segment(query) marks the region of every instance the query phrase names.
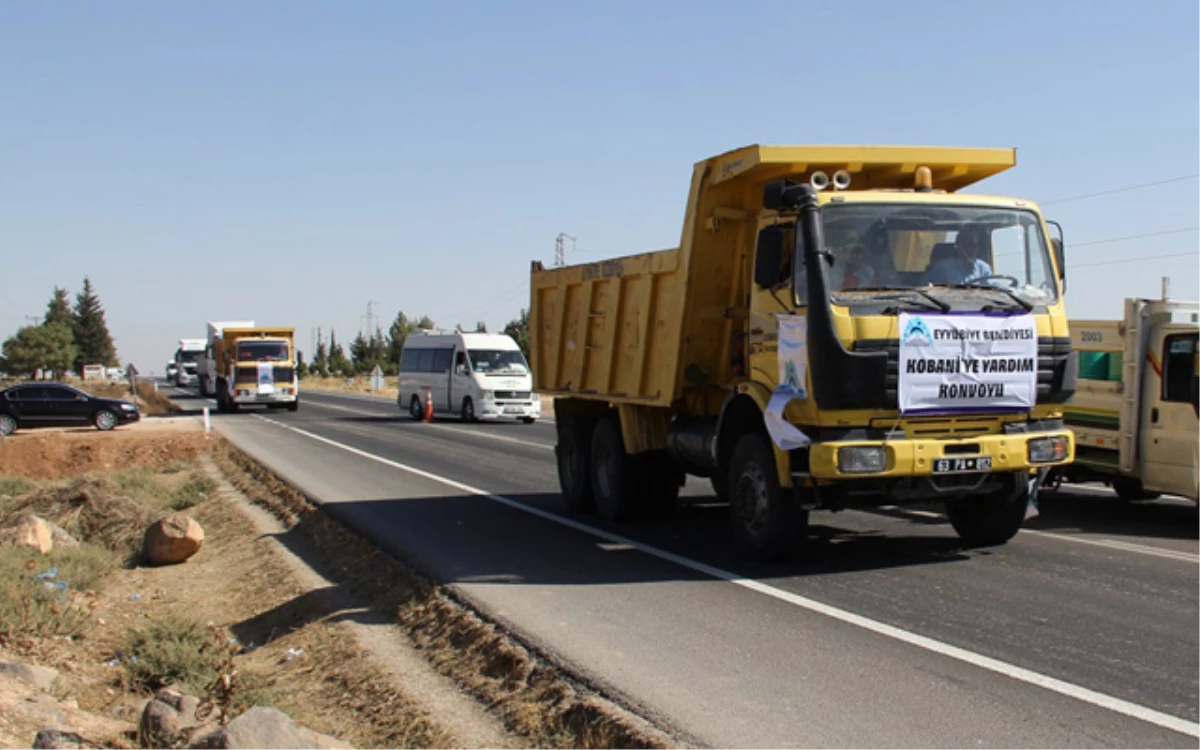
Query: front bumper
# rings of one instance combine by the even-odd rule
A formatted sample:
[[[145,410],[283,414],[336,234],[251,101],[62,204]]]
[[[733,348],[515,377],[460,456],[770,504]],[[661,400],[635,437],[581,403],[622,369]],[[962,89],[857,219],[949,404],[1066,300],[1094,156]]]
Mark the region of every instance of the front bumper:
[[[476,404],[476,417],[481,420],[518,419],[538,419],[541,415],[541,404],[540,399],[535,398],[530,401],[499,400],[493,401],[481,401]]]
[[[250,388],[236,387],[231,395],[234,404],[270,404],[291,403],[296,401],[298,397],[298,389],[292,388],[276,388],[270,391],[261,391],[255,387]]]
[[[809,460],[810,475],[816,479],[841,480],[878,479],[932,476],[935,459],[947,458],[991,457],[991,473],[1029,471],[1068,464],[1074,460],[1075,443],[1073,432],[1064,429],[1044,432],[1009,434],[983,435],[959,439],[907,439],[813,443],[810,447]],[[886,452],[885,466],[881,471],[865,473],[844,472],[839,467],[838,448],[882,446]],[[1029,441],[1048,437],[1064,437],[1067,447],[1066,456],[1059,460],[1035,464],[1029,460]]]

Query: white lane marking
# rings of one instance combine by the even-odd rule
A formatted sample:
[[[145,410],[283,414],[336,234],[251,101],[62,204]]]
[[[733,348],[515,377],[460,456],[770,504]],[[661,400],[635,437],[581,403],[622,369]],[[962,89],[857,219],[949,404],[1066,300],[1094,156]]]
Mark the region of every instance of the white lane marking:
[[[398,401],[389,397],[374,397],[362,395],[340,393],[340,392],[311,389],[305,392],[312,394],[318,394],[339,399],[356,400],[360,402],[387,404],[398,404]],[[545,416],[543,411],[543,416],[538,417],[538,421],[552,424],[556,422],[553,417]]]
[[[1114,550],[1158,557],[1195,564],[1200,563],[1200,554],[1162,548],[1118,540],[1108,539],[1091,539],[1077,536],[1060,534],[1033,529],[1023,528],[1019,534],[1039,536],[1064,541],[1101,547]],[[907,515],[925,518],[945,518],[944,514],[891,506],[884,506],[880,508]]]
[[[513,443],[531,447],[553,450],[554,446],[550,444],[535,442],[477,431],[435,423],[425,425],[429,428],[500,441]],[[388,416],[372,412],[365,411],[343,406],[322,403],[314,405],[320,408],[325,408],[368,416],[381,417]],[[406,416],[408,412],[402,412],[401,416]]]
[[[571,520],[474,487],[343,444],[313,433],[258,415],[252,415],[261,420],[347,452],[501,504],[615,544],[627,545],[644,553],[683,567],[863,629],[953,659],[1093,705],[1190,736],[1200,738],[1200,724],[1023,668],[825,604],[652,546]]]
[[[1120,551],[1124,551],[1176,560],[1193,564],[1200,562],[1200,555],[1181,551],[1164,549],[1124,541],[1107,539],[1089,539],[1068,535],[1057,534],[1031,529],[1022,529],[1021,534],[1031,534],[1050,538],[1103,547]]]

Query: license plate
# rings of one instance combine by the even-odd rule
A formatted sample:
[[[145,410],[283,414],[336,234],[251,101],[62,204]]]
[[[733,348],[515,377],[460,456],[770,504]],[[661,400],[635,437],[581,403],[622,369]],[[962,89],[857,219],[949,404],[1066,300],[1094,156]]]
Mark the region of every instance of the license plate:
[[[933,473],[937,474],[958,473],[985,473],[991,471],[992,465],[990,456],[976,456],[974,457],[950,457],[935,459],[933,463]]]

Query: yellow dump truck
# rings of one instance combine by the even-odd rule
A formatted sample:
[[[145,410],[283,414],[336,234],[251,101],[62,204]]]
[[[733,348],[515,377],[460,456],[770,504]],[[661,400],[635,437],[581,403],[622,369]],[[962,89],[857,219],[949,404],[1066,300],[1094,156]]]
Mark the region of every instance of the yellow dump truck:
[[[237,412],[242,405],[260,405],[297,411],[299,404],[298,378],[296,373],[297,355],[294,343],[294,329],[289,327],[225,327],[212,339],[210,355],[216,382],[215,393],[219,411],[227,413]]]
[[[565,504],[574,511],[596,510],[606,519],[671,512],[686,474],[710,478],[717,496],[729,501],[734,541],[749,556],[771,559],[785,555],[802,540],[810,510],[943,500],[953,528],[970,544],[1003,544],[1020,529],[1030,497],[1051,467],[1072,461],[1073,435],[1063,424],[1063,406],[1076,388],[1063,295],[1061,231],[1053,238],[1037,207],[1029,201],[957,192],[1015,165],[1015,150],[917,147],[755,145],[695,164],[679,248],[548,270],[535,260],[531,276],[531,356],[537,390],[555,396],[558,472]]]
[[[1165,294],[1161,300],[1126,298],[1122,320],[1079,320],[1071,322],[1072,343],[1079,361],[1078,391],[1066,409],[1065,422],[1075,433],[1077,445],[1076,463],[1056,471],[1056,475],[1073,481],[1103,481],[1111,484],[1117,495],[1126,500],[1151,499],[1165,493],[1200,501],[1200,420],[1198,416],[1198,371],[1197,350],[1199,303],[1168,300]]]

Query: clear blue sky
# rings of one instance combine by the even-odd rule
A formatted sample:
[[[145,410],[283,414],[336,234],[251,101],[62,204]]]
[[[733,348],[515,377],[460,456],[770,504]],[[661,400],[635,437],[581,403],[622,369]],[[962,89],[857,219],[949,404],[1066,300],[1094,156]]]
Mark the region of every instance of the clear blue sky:
[[[349,342],[372,300],[384,329],[399,310],[449,327],[483,320],[495,331],[527,305],[529,261],[551,261],[558,232],[578,237],[575,262],[677,245],[692,163],[748,143],[849,143],[1018,147],[1018,168],[982,184],[980,191],[1048,201],[1200,173],[1197,2],[685,2],[523,3],[459,2],[50,3],[7,1],[0,9],[0,339],[44,311],[55,284],[77,293],[86,274],[96,284],[122,359],[159,373],[180,336],[203,336],[207,319],[244,319],[295,327],[305,351],[317,326]],[[1044,207],[1067,231],[1070,314],[1076,317],[1116,317],[1124,296],[1158,296],[1160,276],[1171,275],[1174,297],[1198,299],[1199,181],[1189,179]],[[1086,266],[1180,252],[1186,257]],[[1105,240],[1182,229],[1187,231],[1115,242]]]

